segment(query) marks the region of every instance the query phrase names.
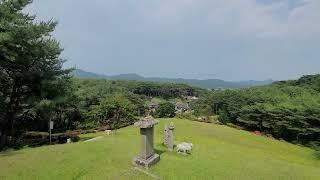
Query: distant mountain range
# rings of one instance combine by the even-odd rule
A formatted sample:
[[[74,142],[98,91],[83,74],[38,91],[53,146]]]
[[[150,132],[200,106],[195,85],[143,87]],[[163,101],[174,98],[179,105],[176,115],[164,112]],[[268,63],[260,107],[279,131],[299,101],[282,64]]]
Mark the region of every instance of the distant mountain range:
[[[255,86],[269,85],[274,81],[270,79],[263,81],[257,81],[253,80],[245,81],[226,81],[218,79],[208,79],[204,80],[194,79],[170,78],[148,77],[144,77],[137,74],[132,73],[128,74],[123,74],[111,76],[104,75],[91,72],[88,72],[80,69],[76,69],[71,73],[77,78],[92,79],[99,79],[120,80],[127,80],[148,81],[160,82],[179,83],[187,84],[189,85],[207,89],[212,89],[221,88],[225,89],[230,88],[243,88]]]

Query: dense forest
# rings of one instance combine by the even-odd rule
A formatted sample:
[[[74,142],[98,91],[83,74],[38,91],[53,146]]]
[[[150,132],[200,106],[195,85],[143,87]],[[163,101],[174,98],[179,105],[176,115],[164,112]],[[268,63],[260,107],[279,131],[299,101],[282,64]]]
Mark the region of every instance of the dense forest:
[[[320,75],[309,75],[293,81],[284,81],[276,82],[271,85],[237,90],[214,91],[201,97],[194,105],[195,112],[199,114],[214,114],[219,115],[219,121],[225,124],[230,123],[252,131],[256,130],[271,135],[276,138],[283,139],[287,141],[315,146],[320,144]]]
[[[92,80],[74,79],[73,84],[74,94],[77,98],[76,104],[80,118],[78,115],[78,120],[79,128],[93,128],[99,125],[115,125],[114,123],[118,124],[118,120],[123,121],[118,126],[122,124],[131,123],[138,117],[143,116],[148,114],[148,105],[154,97],[160,99],[164,102],[171,102],[176,99],[180,99],[187,96],[199,96],[205,92],[205,90],[181,84],[161,83],[131,81],[109,80]],[[110,114],[106,113],[106,110],[113,109],[109,106],[113,106],[118,103],[120,105],[113,110],[116,111],[122,109],[122,112],[117,113],[113,112]],[[122,114],[124,116],[119,118]]]

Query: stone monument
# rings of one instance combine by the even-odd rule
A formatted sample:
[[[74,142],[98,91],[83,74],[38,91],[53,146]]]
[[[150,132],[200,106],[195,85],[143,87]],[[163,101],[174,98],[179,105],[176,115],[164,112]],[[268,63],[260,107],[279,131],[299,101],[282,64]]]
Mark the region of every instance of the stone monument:
[[[165,124],[164,137],[164,145],[167,146],[170,151],[172,151],[174,148],[174,138],[173,131],[175,127],[172,121],[169,125],[167,124]]]
[[[160,122],[150,116],[139,121],[134,124],[135,126],[140,128],[141,147],[141,151],[139,155],[133,159],[135,164],[143,166],[147,169],[152,165],[156,163],[160,160],[160,156],[154,152],[153,142],[154,134],[154,125],[158,124]]]
[[[168,125],[169,124],[165,123],[164,132],[164,138],[163,136],[164,140],[163,138],[163,143],[167,148],[168,144],[168,138],[169,130]]]

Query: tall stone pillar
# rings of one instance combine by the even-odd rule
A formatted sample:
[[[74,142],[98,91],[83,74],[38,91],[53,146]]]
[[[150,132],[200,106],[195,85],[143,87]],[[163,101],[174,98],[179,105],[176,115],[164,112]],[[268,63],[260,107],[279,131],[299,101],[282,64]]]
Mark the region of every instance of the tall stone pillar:
[[[175,127],[172,121],[169,125],[168,130],[169,128],[169,138],[168,145],[168,149],[172,151],[174,150],[174,136],[173,132]]]
[[[148,168],[152,165],[156,163],[160,160],[160,156],[154,152],[153,140],[154,136],[154,125],[158,124],[159,121],[158,121],[150,116],[149,116],[135,123],[135,126],[140,128],[140,137],[141,141],[140,148],[140,154],[136,157],[134,159],[134,163],[138,165],[145,166],[143,167]]]
[[[174,150],[174,136],[173,132],[175,127],[172,121],[169,125],[167,124],[165,124],[164,137],[164,144],[167,148],[168,147],[169,150],[172,151]]]

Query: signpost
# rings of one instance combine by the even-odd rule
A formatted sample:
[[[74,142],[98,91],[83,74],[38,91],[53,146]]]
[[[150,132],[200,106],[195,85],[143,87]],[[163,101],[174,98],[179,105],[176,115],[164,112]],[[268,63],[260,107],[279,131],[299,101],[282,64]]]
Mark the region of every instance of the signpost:
[[[54,126],[53,121],[50,120],[49,123],[49,134],[50,138],[49,136],[50,140],[50,145],[52,140],[51,139],[51,133],[52,135],[51,131],[53,128],[53,124]]]

